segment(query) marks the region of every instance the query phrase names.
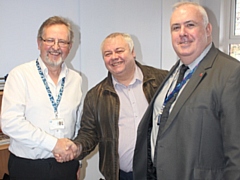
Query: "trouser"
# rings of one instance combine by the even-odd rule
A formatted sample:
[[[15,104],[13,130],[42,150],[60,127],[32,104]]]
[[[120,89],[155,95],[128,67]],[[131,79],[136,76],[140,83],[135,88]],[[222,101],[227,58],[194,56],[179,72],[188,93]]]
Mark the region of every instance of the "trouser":
[[[125,172],[121,170],[119,170],[119,180],[133,180],[133,172]]]
[[[74,160],[67,162],[62,163],[58,163],[54,158],[43,159],[39,159],[35,160],[22,158],[18,157],[11,153],[10,154],[8,165],[9,172],[10,178],[12,180],[76,180],[77,178],[77,172],[79,167],[79,163],[78,160]]]

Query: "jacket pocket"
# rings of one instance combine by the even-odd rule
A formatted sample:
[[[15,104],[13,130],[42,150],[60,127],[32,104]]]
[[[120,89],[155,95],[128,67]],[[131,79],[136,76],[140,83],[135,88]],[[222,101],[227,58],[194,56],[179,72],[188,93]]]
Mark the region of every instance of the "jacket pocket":
[[[222,180],[223,176],[223,168],[215,169],[206,169],[198,168],[194,168],[194,179],[197,180]]]

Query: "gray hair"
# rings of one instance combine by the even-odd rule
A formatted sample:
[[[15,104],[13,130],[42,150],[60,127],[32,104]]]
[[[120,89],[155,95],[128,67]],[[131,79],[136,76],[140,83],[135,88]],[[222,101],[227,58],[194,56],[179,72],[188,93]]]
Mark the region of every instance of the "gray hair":
[[[191,5],[196,7],[202,15],[204,25],[205,25],[206,27],[209,22],[208,16],[206,11],[202,6],[197,3],[193,2],[177,2],[179,3],[175,3],[173,7],[173,11],[182,6],[187,5]]]
[[[134,44],[132,39],[130,35],[126,33],[114,32],[116,33],[112,33],[106,37],[103,41],[101,45],[101,51],[103,50],[103,46],[106,40],[109,39],[114,38],[118,36],[122,36],[128,44],[129,46],[130,51],[132,52],[134,47]]]
[[[38,33],[37,37],[40,38],[42,37],[45,31],[45,27],[46,28],[53,25],[65,25],[67,27],[68,31],[69,42],[70,41],[72,43],[74,35],[72,28],[72,27],[69,21],[62,17],[56,16],[54,16],[47,19],[47,20],[43,22],[43,23],[40,27],[38,31]]]

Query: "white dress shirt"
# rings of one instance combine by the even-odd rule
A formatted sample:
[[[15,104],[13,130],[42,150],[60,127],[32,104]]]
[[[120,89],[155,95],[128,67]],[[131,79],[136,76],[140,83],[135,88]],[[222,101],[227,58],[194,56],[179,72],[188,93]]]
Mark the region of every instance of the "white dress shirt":
[[[62,97],[58,107],[58,117],[64,119],[64,129],[60,130],[50,130],[49,125],[50,120],[55,118],[54,110],[45,87],[36,66],[36,60],[23,64],[15,68],[9,73],[4,89],[4,93],[2,101],[1,127],[3,132],[9,136],[10,136],[10,143],[9,150],[18,157],[33,159],[37,159],[53,157],[52,151],[57,141],[58,137],[72,138],[76,135],[79,128],[80,114],[79,110],[82,96],[81,86],[82,82],[81,76],[76,72],[67,68],[65,63],[63,63],[57,86],[48,75],[48,70],[39,56],[38,60],[43,73],[47,81],[55,101],[57,98],[63,77],[65,77],[65,83]]]
[[[120,100],[120,105],[119,120],[118,124],[119,128],[119,149],[118,147],[119,155],[120,169],[126,172],[132,171],[132,163],[137,133],[137,129],[143,115],[148,105],[148,103],[143,91],[143,75],[139,67],[136,66],[134,77],[130,84],[126,86],[119,83],[113,78],[114,87],[117,93]]]

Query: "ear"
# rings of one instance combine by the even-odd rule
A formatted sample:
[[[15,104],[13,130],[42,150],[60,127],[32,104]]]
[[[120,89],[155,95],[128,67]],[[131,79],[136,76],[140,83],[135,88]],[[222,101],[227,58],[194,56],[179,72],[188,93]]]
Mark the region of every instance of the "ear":
[[[136,58],[135,49],[133,47],[132,54],[135,60]]]
[[[69,46],[69,51],[72,47],[72,43],[70,43]]]
[[[38,50],[40,50],[40,47],[42,42],[40,38],[37,38]]]
[[[209,22],[206,27],[207,37],[208,35],[208,37],[212,35],[212,26]]]

